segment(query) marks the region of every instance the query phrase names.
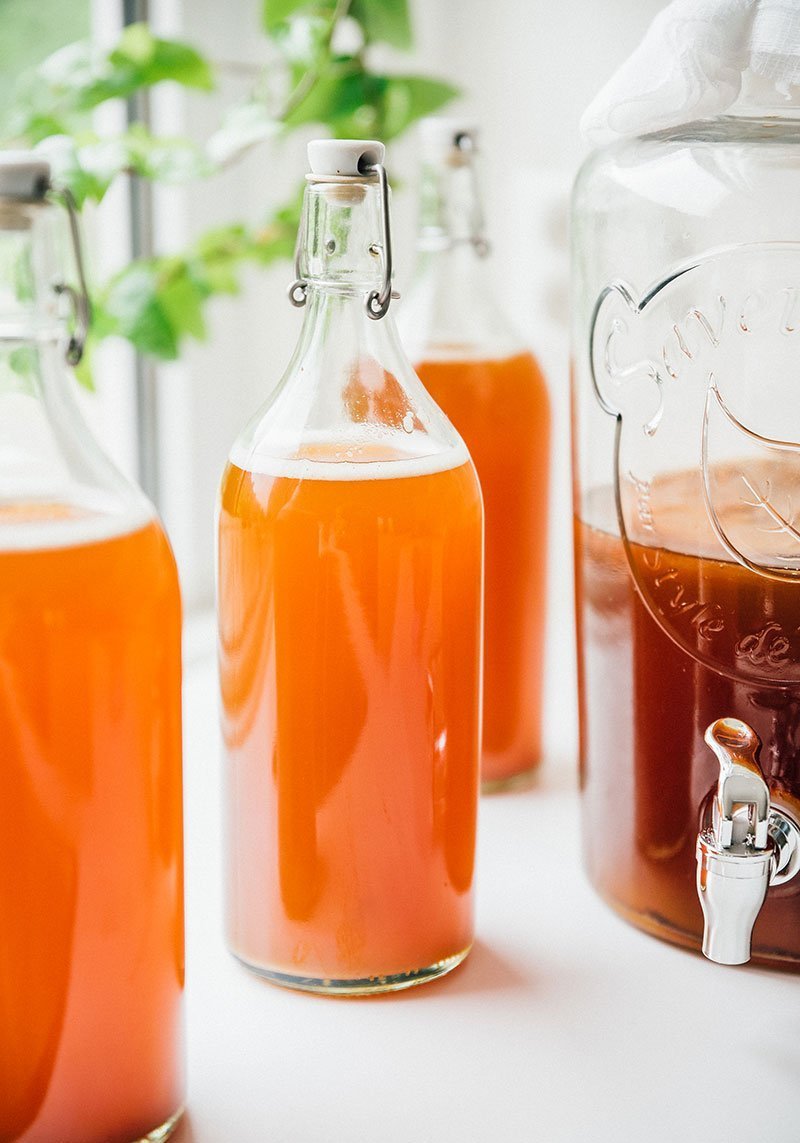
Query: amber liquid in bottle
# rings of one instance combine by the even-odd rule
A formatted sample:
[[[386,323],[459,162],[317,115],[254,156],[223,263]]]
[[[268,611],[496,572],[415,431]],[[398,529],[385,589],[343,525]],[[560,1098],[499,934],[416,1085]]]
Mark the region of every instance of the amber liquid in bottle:
[[[481,769],[484,789],[505,786],[517,779],[529,782],[531,769],[540,762],[542,745],[542,711],[546,596],[546,560],[550,414],[546,382],[534,357],[528,352],[504,358],[424,361],[415,367],[424,384],[464,438],[479,475],[485,510],[485,584],[483,732]]]
[[[800,581],[779,580],[754,573],[731,558],[711,534],[696,474],[685,473],[666,481],[658,507],[659,546],[632,542],[627,550],[613,527],[612,493],[598,494],[588,513],[599,527],[576,519],[575,534],[581,717],[581,780],[587,826],[584,840],[588,871],[596,888],[614,908],[641,927],[677,943],[699,949],[704,924],[695,888],[695,848],[701,806],[717,782],[720,767],[702,739],[705,729],[717,717],[732,715],[750,723],[762,740],[761,765],[771,789],[787,799],[800,797]],[[792,882],[769,892],[753,933],[753,958],[800,967],[800,886]],[[698,555],[696,536],[706,535]]]
[[[20,543],[0,553],[0,789],[0,1071],[0,1142],[5,1143],[130,1143],[170,1120],[183,1104],[183,1070],[180,1056],[183,947],[180,679],[180,601],[173,557],[160,525],[152,520],[125,532],[91,514],[76,519],[65,505],[31,503],[0,508],[0,525]]]
[[[221,488],[219,610],[223,718],[230,768],[228,805],[232,871],[249,871],[229,879],[228,934],[236,954],[276,982],[348,992],[380,983],[398,988],[424,970],[433,975],[465,955],[472,941],[472,896],[477,786],[478,678],[475,668],[480,641],[481,503],[473,468],[462,449],[454,467],[442,469],[439,459],[384,457],[373,447],[363,463],[327,462],[318,450],[314,467],[324,478],[307,478],[301,461],[285,461],[271,475],[228,465]]]

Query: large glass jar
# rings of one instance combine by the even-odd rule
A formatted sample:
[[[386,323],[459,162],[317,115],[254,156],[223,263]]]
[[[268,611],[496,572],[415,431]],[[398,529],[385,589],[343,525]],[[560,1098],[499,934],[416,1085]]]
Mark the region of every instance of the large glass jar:
[[[800,792],[800,306],[800,120],[776,98],[775,107],[744,95],[727,115],[624,141],[592,154],[579,174],[574,197],[574,376],[575,534],[581,721],[581,777],[586,865],[595,888],[616,910],[647,931],[698,948],[704,924],[695,884],[696,841],[714,801],[721,767],[704,741],[705,729],[721,717],[747,722],[761,740],[760,767],[774,802],[791,811]],[[800,964],[800,878],[770,889],[753,930],[753,957],[786,966]],[[750,832],[743,835],[738,855],[747,861],[758,848]],[[755,812],[745,797],[736,812]]]

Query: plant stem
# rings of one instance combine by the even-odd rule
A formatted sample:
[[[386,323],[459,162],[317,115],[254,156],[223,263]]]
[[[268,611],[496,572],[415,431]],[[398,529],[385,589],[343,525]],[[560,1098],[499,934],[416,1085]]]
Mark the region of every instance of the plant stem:
[[[275,117],[284,121],[305,99],[321,76],[323,68],[319,63],[305,72],[301,79],[290,94],[284,106]],[[346,17],[352,0],[338,0],[332,14],[322,53],[326,64],[329,60],[333,36],[338,22]]]

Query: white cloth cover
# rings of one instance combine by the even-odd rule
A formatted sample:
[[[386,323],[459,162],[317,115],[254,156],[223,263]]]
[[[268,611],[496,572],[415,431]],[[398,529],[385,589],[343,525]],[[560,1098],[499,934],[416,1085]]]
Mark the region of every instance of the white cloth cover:
[[[724,113],[738,99],[746,72],[749,83],[770,96],[770,102],[786,101],[789,106],[800,104],[800,0],[673,0],[654,20],[639,46],[594,99],[582,118],[581,131],[593,145],[602,145],[626,136],[637,135]]]

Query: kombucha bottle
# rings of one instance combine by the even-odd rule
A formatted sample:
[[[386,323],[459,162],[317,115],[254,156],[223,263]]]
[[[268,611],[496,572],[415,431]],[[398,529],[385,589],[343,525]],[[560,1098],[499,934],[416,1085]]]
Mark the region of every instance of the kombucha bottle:
[[[481,775],[485,792],[529,783],[541,759],[550,414],[547,386],[537,361],[509,328],[492,294],[482,213],[475,172],[476,128],[450,119],[428,119],[421,124],[423,163],[420,192],[419,256],[412,289],[400,309],[400,328],[405,346],[424,385],[461,434],[475,463],[483,492],[486,531],[485,670]]]
[[[180,671],[180,603],[175,562],[152,507],[99,450],[78,413],[64,364],[80,358],[88,311],[85,290],[54,289],[56,226],[65,224],[63,212],[53,205],[48,164],[25,153],[0,154],[0,777],[0,1142],[5,1143],[121,1143],[167,1139],[180,1114],[184,1096],[182,1053],[183,944]],[[71,337],[59,317],[58,291],[73,301],[77,320]]]
[[[319,141],[309,146],[310,165],[292,299],[306,310],[299,343],[286,373],[233,447],[220,492],[218,593],[222,706],[227,758],[227,936],[232,953],[275,984],[324,993],[359,994],[404,988],[440,976],[465,958],[473,937],[472,897],[480,734],[482,567],[482,505],[477,477],[463,442],[421,385],[404,356],[388,308],[391,295],[391,250],[382,144],[354,141]]]

